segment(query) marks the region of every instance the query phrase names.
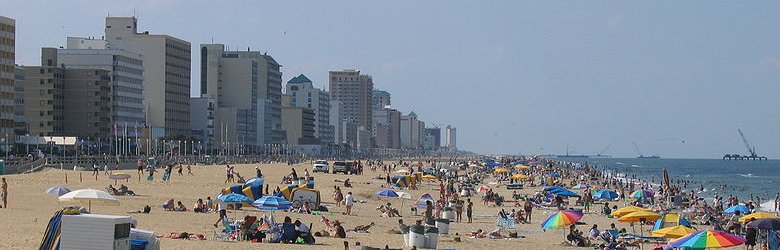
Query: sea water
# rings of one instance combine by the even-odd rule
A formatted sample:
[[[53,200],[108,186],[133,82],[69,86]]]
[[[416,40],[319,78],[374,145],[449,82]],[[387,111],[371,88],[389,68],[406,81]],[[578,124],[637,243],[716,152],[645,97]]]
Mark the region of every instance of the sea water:
[[[716,159],[659,159],[617,158],[588,158],[574,161],[585,162],[598,166],[599,170],[606,170],[621,173],[625,173],[627,178],[639,179],[643,181],[653,181],[657,184],[661,183],[663,176],[663,169],[666,168],[673,185],[677,185],[675,181],[684,179],[691,181],[685,191],[694,190],[700,197],[711,197],[715,195],[724,196],[733,195],[743,200],[748,200],[751,194],[760,197],[762,201],[769,199],[773,200],[780,191],[780,160],[757,161],[753,160],[745,161],[724,160]]]

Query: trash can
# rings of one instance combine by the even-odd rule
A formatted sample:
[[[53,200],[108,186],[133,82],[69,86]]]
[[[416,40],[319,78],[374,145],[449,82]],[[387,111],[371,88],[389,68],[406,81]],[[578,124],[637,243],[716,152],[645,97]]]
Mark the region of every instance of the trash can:
[[[409,233],[410,235],[410,227],[408,226],[402,226],[401,225],[400,230],[403,236],[404,242],[404,246],[410,246]]]
[[[440,217],[446,219],[455,219],[455,217],[453,209],[450,207],[444,207],[442,211]]]
[[[410,246],[414,246],[418,248],[421,248],[426,246],[426,242],[425,227],[423,226],[414,225],[410,226],[409,238],[409,242]]]
[[[438,235],[439,233],[437,228],[433,227],[430,227],[426,229],[425,234],[425,244],[424,248],[435,249],[437,248],[438,240]]]
[[[448,234],[449,230],[449,225],[450,221],[447,219],[437,219],[435,224],[439,234]]]

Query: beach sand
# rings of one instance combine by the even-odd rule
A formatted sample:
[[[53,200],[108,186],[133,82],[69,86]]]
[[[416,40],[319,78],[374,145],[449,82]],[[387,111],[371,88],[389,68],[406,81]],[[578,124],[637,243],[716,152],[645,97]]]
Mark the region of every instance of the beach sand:
[[[374,222],[375,226],[366,234],[348,234],[347,239],[316,237],[317,245],[276,244],[214,241],[212,237],[216,229],[212,225],[219,216],[215,213],[173,212],[163,210],[160,205],[169,199],[181,200],[190,210],[198,198],[216,197],[219,191],[233,184],[224,184],[225,165],[215,166],[193,166],[194,176],[180,176],[174,171],[170,183],[160,182],[161,172],[155,173],[155,182],[147,183],[144,176],[139,180],[134,169],[117,172],[131,174],[132,178],[124,184],[140,195],[118,197],[122,205],[112,207],[92,206],[94,214],[128,215],[138,220],[138,228],[153,231],[157,234],[180,232],[206,235],[208,241],[169,239],[161,239],[161,249],[243,249],[260,247],[278,249],[343,249],[343,240],[349,241],[350,249],[361,249],[355,246],[356,241],[366,246],[400,248],[404,245],[402,235],[387,233],[391,229],[396,228],[398,218],[380,217],[380,213],[374,209],[381,204],[391,202],[399,209],[406,224],[413,224],[415,220],[422,218],[422,209],[417,217],[410,214],[409,204],[426,192],[438,198],[438,182],[427,182],[417,190],[403,190],[412,194],[414,200],[404,200],[404,208],[398,198],[386,198],[373,195],[386,181],[374,178],[381,174],[368,170],[362,175],[351,175],[314,173],[316,188],[320,190],[323,204],[329,207],[334,214],[326,214],[329,219],[343,221],[345,229]],[[5,175],[9,184],[9,208],[0,209],[0,223],[3,235],[0,239],[0,249],[34,249],[38,247],[49,219],[60,205],[55,196],[43,194],[47,188],[56,185],[64,185],[72,190],[87,188],[102,190],[115,182],[102,173],[97,179],[88,171],[76,171],[49,169],[38,173],[18,175]],[[472,239],[463,234],[480,229],[491,231],[495,229],[499,208],[484,206],[478,195],[473,197],[475,223],[450,223],[450,235],[440,235],[438,248],[472,249],[502,249],[514,247],[529,249],[593,249],[564,246],[564,229],[541,231],[539,223],[554,211],[535,208],[532,217],[532,224],[518,224],[518,229],[525,238],[503,239]],[[290,173],[291,167],[284,164],[248,164],[236,166],[236,171],[247,177],[255,176],[255,166],[260,167],[271,190],[278,186],[282,177]],[[367,201],[355,205],[352,216],[341,215],[345,210],[344,206],[338,207],[333,203],[332,194],[334,185],[344,186],[339,181],[350,177],[354,188],[342,188],[344,193],[351,191],[357,199]],[[588,225],[579,225],[579,229],[586,232],[594,222],[602,229],[615,222],[618,228],[632,228],[626,223],[621,223],[598,214],[600,207],[597,203],[582,219]],[[325,228],[319,216],[284,212],[275,212],[277,222],[287,215],[306,224],[313,223],[313,232]],[[253,207],[228,213],[230,218],[241,218],[247,214],[260,216],[269,212],[256,211]],[[153,207],[151,214],[127,214],[128,211],[142,210],[146,204]],[[297,164],[293,166],[302,177],[304,168],[311,170],[311,164]],[[511,197],[511,192],[502,187],[493,189],[506,197]],[[532,194],[541,188],[526,188],[517,192],[525,194]],[[463,242],[453,242],[454,233],[460,233]],[[503,205],[506,210],[513,209],[514,202],[510,201]],[[83,175],[83,182],[79,182],[79,174]],[[644,235],[650,234],[646,225]],[[65,184],[66,173],[68,180]]]

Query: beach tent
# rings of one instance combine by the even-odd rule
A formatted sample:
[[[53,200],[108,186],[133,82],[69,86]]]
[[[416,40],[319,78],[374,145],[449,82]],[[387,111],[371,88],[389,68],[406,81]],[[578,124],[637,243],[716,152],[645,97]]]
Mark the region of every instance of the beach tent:
[[[321,196],[319,190],[304,187],[300,187],[293,190],[289,199],[292,203],[293,207],[298,207],[306,202],[310,203],[310,208],[315,208],[319,207],[321,200]]]
[[[392,183],[397,187],[407,187],[413,184],[416,184],[418,176],[417,174],[413,175],[409,175],[395,176],[391,178],[391,183]]]
[[[431,203],[435,204],[435,200],[433,198],[430,194],[426,193],[427,194],[423,194],[412,206],[418,208],[426,208],[426,201],[431,201]]]
[[[672,227],[680,225],[688,227],[691,227],[689,221],[684,218],[676,213],[666,213],[661,216],[655,223],[652,229],[653,231],[666,228],[668,227]]]

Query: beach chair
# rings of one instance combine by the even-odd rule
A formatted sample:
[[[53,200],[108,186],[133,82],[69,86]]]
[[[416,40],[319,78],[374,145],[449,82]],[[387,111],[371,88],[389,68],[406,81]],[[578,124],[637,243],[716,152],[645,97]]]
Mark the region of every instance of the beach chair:
[[[517,227],[516,221],[514,219],[510,218],[499,218],[498,220],[497,227],[508,229],[516,229]]]
[[[228,222],[227,218],[223,218],[222,223],[224,227],[224,229],[220,231],[215,231],[214,234],[213,238],[216,240],[229,241],[234,239],[237,237],[233,237],[236,235],[237,229],[236,227],[232,225]]]

